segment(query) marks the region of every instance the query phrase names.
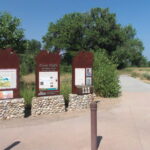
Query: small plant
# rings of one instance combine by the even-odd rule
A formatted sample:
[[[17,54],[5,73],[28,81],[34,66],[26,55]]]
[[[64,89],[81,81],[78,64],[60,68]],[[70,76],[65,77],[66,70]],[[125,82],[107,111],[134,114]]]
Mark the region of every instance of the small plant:
[[[71,92],[71,74],[67,74],[69,73],[62,75],[61,78],[61,90],[60,90],[62,95],[64,96],[65,102],[66,107],[68,107],[69,99],[69,95]]]
[[[146,73],[145,73],[142,75],[145,79],[150,80],[150,74]]]
[[[135,78],[140,76],[138,73],[134,72],[132,72],[131,75],[132,77],[136,77]]]
[[[25,100],[25,105],[29,107],[31,107],[31,103],[32,99],[35,95],[35,87],[33,83],[32,84],[30,83],[26,83],[22,82],[21,85],[21,95]]]

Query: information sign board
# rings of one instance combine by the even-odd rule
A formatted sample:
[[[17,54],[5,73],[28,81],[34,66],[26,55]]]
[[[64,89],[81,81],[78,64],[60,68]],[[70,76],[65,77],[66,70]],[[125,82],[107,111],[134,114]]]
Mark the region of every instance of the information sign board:
[[[15,52],[11,49],[7,49],[3,50],[0,50],[0,99],[17,98],[21,97],[20,96],[19,89],[19,58]]]
[[[60,91],[60,73],[59,69],[60,63],[60,57],[59,53],[50,53],[47,51],[43,50],[37,55],[36,60],[36,95],[39,96],[59,95]]]
[[[74,58],[72,64],[72,93],[77,94],[88,94],[93,92],[93,76],[92,72],[93,62],[93,54],[90,52],[79,52]]]

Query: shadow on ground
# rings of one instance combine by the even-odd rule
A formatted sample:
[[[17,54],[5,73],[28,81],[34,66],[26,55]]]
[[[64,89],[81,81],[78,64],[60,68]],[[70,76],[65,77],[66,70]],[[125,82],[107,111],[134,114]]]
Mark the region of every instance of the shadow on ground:
[[[15,141],[15,142],[8,146],[9,147],[4,148],[4,150],[11,150],[12,149],[16,146],[22,142],[19,141]]]
[[[31,107],[32,106],[29,105],[25,106],[24,117],[26,118],[30,116],[31,116]]]
[[[101,136],[97,136],[97,150],[99,147],[103,137]]]

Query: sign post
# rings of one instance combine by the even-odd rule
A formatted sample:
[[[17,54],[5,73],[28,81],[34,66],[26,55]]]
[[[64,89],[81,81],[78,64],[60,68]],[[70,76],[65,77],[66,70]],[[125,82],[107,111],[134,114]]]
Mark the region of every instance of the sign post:
[[[60,68],[59,70],[60,65],[60,61],[61,59],[59,53],[51,53],[45,50],[43,50],[37,55],[36,60],[36,96],[44,96],[59,95],[60,93]]]
[[[15,52],[11,49],[7,49],[3,50],[0,50],[0,99],[9,99],[18,98],[20,97],[19,88],[19,58]]]
[[[72,93],[75,94],[83,95],[84,94],[89,94],[93,93],[93,70],[92,72],[93,64],[93,53],[89,52],[87,52],[81,51],[83,52],[79,52],[74,58],[72,64]]]
[[[90,105],[91,115],[91,150],[97,150],[97,103],[93,101],[92,101]]]

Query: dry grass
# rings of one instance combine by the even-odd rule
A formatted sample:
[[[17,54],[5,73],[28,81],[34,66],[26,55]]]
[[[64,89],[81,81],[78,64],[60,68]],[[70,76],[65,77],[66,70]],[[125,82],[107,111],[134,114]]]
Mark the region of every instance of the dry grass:
[[[119,74],[126,74],[133,77],[137,78],[147,83],[150,83],[150,67],[128,67],[130,68],[126,68],[124,69],[119,71]]]
[[[33,73],[26,75],[22,77],[22,81],[26,83],[35,83],[35,74]]]

